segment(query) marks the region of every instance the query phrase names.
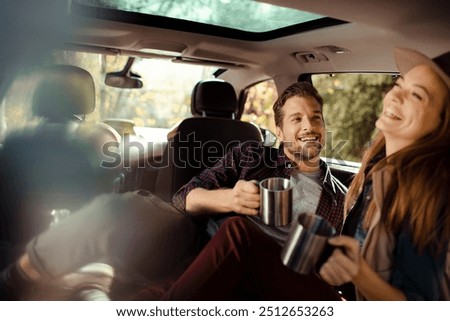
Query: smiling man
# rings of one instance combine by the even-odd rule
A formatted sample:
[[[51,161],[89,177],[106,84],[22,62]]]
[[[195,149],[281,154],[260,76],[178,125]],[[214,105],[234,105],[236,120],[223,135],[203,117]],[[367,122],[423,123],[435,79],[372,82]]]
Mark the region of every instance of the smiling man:
[[[226,154],[213,168],[208,169],[193,179],[176,193],[173,200],[175,206],[193,216],[208,214],[214,214],[216,221],[221,221],[221,214],[233,213],[247,216],[269,234],[275,237],[279,244],[283,243],[290,227],[273,228],[262,224],[257,216],[259,212],[259,190],[255,182],[270,177],[280,177],[289,178],[294,186],[294,216],[301,212],[314,212],[326,218],[339,230],[343,221],[342,206],[346,189],[331,173],[327,166],[320,158],[320,152],[325,141],[325,127],[322,111],[323,99],[312,85],[306,82],[298,82],[285,89],[273,106],[276,128],[276,134],[281,144],[279,149],[264,147],[258,142],[249,142],[237,146]]]
[[[277,138],[281,143],[279,149],[264,147],[256,142],[250,142],[237,146],[225,155],[225,158],[193,179],[176,193],[173,200],[175,206],[194,216],[214,213],[214,218],[209,221],[209,231],[212,236],[223,221],[221,214],[235,213],[246,216],[280,244],[286,240],[290,225],[282,227],[269,227],[260,222],[258,215],[259,211],[259,190],[255,182],[270,177],[279,177],[290,178],[293,187],[293,220],[300,212],[312,212],[324,217],[340,230],[343,219],[343,200],[347,189],[331,174],[327,166],[319,157],[325,141],[325,125],[322,113],[323,99],[314,87],[309,82],[299,82],[291,85],[284,90],[273,106]]]
[[[277,123],[277,137],[284,142],[284,149],[286,156],[292,160],[301,171],[308,172],[319,171],[319,155],[323,145],[324,145],[325,133],[324,121],[321,109],[321,104],[315,97],[307,97],[293,96],[285,102],[284,106],[280,106],[283,110],[278,117],[283,116],[283,119]]]
[[[265,300],[278,300],[298,298],[298,293],[293,294],[288,291],[277,291],[277,281],[271,282],[273,271],[282,271],[280,278],[285,278],[286,284],[294,282],[302,284],[305,296],[307,300],[337,299],[339,297],[323,295],[325,285],[314,275],[300,275],[283,266],[280,257],[281,249],[287,238],[291,224],[284,226],[276,227],[263,224],[258,216],[260,203],[258,186],[254,183],[269,177],[280,177],[289,178],[293,187],[293,208],[292,223],[301,212],[311,212],[326,218],[339,232],[343,219],[343,205],[346,189],[331,173],[328,167],[320,158],[320,153],[325,141],[325,127],[322,111],[323,100],[315,88],[308,82],[299,82],[287,87],[274,104],[274,111],[277,136],[281,143],[279,149],[264,147],[257,143],[247,143],[236,147],[227,153],[222,161],[193,179],[174,196],[174,205],[192,215],[215,214],[209,225],[214,236],[195,260],[169,291],[165,298],[171,300],[219,300],[242,299],[241,295],[244,291],[247,298]],[[256,284],[253,280],[265,280],[264,284]],[[232,218],[225,219],[230,212],[235,214]]]

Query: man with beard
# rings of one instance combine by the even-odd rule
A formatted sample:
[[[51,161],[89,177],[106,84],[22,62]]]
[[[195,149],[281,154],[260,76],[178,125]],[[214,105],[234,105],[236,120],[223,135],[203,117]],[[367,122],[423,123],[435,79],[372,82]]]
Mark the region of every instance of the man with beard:
[[[293,221],[300,212],[312,212],[324,217],[339,231],[343,221],[343,205],[346,189],[331,173],[325,162],[320,159],[319,155],[325,140],[325,127],[322,112],[323,99],[312,85],[306,82],[298,82],[285,89],[273,106],[277,138],[281,143],[279,148],[262,147],[258,142],[248,142],[238,145],[230,151],[213,167],[204,171],[179,190],[173,197],[173,205],[193,216],[213,215],[214,223],[209,220],[209,231],[211,236],[230,213],[244,216],[252,221],[281,244],[285,241],[290,225],[282,227],[270,227],[262,223],[258,217],[260,201],[257,182],[270,177],[290,178],[293,189]]]
[[[174,300],[219,300],[242,299],[273,300],[334,300],[340,297],[324,290],[329,287],[315,275],[300,275],[290,270],[283,265],[280,258],[281,249],[287,238],[291,224],[280,227],[264,225],[258,216],[260,203],[259,189],[257,182],[269,177],[278,177],[289,178],[293,187],[293,213],[291,223],[302,212],[311,212],[326,218],[339,232],[343,221],[343,205],[346,189],[331,173],[325,162],[321,160],[319,155],[325,140],[325,127],[322,113],[323,99],[312,85],[306,82],[298,82],[286,88],[273,106],[276,126],[276,134],[281,144],[278,149],[264,147],[256,143],[248,143],[237,146],[229,152],[213,168],[205,170],[177,192],[173,199],[174,205],[192,216],[214,214],[213,220],[209,220],[209,230],[214,236],[190,266],[165,295],[165,299]],[[297,284],[295,292],[289,291],[288,286]],[[144,290],[140,298],[147,298]]]

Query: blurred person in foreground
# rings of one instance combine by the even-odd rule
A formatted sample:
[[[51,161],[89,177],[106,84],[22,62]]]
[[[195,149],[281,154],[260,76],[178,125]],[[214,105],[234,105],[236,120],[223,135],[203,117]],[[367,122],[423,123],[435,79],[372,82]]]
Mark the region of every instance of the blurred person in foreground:
[[[146,299],[160,299],[161,286],[152,287],[155,281],[166,280],[170,272],[184,266],[196,252],[199,234],[192,219],[210,218],[208,232],[212,236],[218,227],[231,216],[244,224],[256,229],[274,245],[273,255],[278,256],[278,250],[287,238],[290,226],[274,227],[263,224],[259,218],[259,190],[255,181],[271,177],[288,178],[293,186],[293,220],[300,212],[314,212],[328,220],[338,230],[342,227],[344,199],[347,188],[332,175],[326,163],[320,159],[320,153],[325,141],[325,127],[322,112],[323,100],[315,88],[308,82],[298,82],[285,89],[273,106],[278,138],[283,142],[279,148],[264,147],[261,142],[247,142],[234,146],[212,167],[205,170],[178,191],[173,198],[173,206],[145,191],[130,192],[120,195],[108,194],[100,196],[47,231],[33,238],[28,244],[24,255],[3,272],[0,282],[0,289],[11,299],[26,298],[34,284],[49,283],[89,263],[104,259],[113,260],[111,265],[129,275],[137,274],[144,277],[138,279],[143,289],[149,282],[153,292]],[[292,273],[292,277],[302,280],[309,295],[316,293],[318,298],[326,284],[314,275],[302,276]],[[329,298],[337,298],[333,293]]]

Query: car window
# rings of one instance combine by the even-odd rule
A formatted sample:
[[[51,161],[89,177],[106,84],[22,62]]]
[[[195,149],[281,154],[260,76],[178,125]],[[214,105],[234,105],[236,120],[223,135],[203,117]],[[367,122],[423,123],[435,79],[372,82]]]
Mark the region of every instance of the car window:
[[[244,111],[241,120],[253,123],[262,129],[265,137],[266,144],[272,145],[270,142],[274,143],[275,124],[273,114],[273,105],[278,97],[277,89],[273,80],[270,79],[251,86],[246,89],[245,94]]]
[[[327,134],[326,144],[323,155],[328,158],[336,159],[340,164],[355,162],[360,162],[363,151],[367,146],[374,134],[375,122],[381,109],[383,96],[390,89],[394,82],[395,76],[388,74],[318,74],[312,76],[312,82],[324,99],[324,104],[323,111],[326,124]]]
[[[94,112],[85,116],[87,121],[100,121],[118,119],[124,119],[134,122],[135,132],[151,141],[158,141],[165,140],[169,129],[185,118],[192,116],[190,108],[191,93],[196,83],[204,79],[213,78],[213,74],[218,68],[206,66],[173,63],[169,60],[136,58],[131,70],[140,75],[143,83],[143,88],[137,89],[125,89],[106,86],[104,82],[106,73],[119,71],[123,69],[128,57],[71,51],[57,51],[48,59],[48,63],[55,64],[69,64],[78,66],[90,72],[94,79],[96,90],[96,104]],[[27,74],[17,79],[10,89],[3,102],[9,108],[4,108],[4,114],[1,119],[8,130],[24,126],[36,121],[31,113],[31,95],[23,95],[23,92],[33,93],[35,78]]]

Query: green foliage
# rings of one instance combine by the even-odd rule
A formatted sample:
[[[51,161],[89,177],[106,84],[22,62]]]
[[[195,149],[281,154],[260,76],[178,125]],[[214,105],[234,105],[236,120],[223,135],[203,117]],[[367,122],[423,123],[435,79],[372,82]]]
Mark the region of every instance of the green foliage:
[[[375,122],[381,110],[381,104],[384,94],[392,85],[394,81],[392,75],[374,74],[339,74],[335,75],[317,75],[313,77],[313,82],[316,87],[324,98],[324,115],[327,127],[327,144],[324,152],[326,157],[333,157],[340,160],[346,160],[359,161],[363,152],[370,140],[374,132]]]
[[[273,80],[269,80],[267,81],[261,82],[249,88],[247,92],[247,98],[244,107],[244,112],[241,118],[242,120],[254,123],[261,127],[275,132],[275,125],[272,107],[278,96],[277,89]]]

